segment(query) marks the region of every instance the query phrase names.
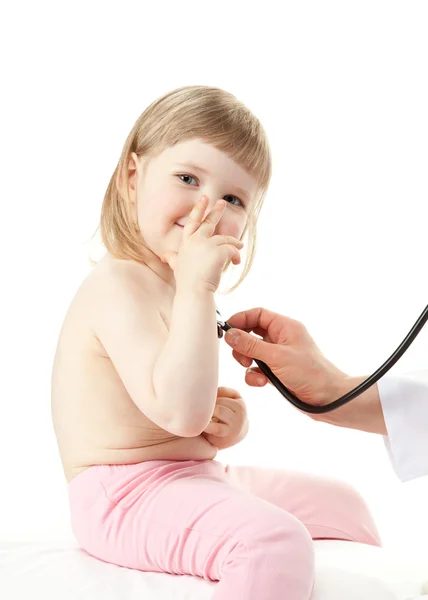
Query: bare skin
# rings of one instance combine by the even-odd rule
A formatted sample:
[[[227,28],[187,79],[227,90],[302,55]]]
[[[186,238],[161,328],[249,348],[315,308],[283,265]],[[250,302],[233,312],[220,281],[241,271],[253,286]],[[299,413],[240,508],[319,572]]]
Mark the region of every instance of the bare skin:
[[[150,158],[132,153],[128,163],[128,197],[132,218],[144,241],[144,262],[116,259],[108,255],[95,267],[80,287],[68,311],[61,331],[54,363],[52,381],[52,416],[67,481],[92,465],[136,463],[151,460],[205,460],[214,458],[219,450],[240,442],[248,430],[245,404],[237,391],[218,387],[218,344],[214,296],[226,263],[239,264],[243,233],[252,204],[259,193],[256,180],[226,154],[202,140],[190,139],[175,145]]]
[[[119,261],[107,256],[97,264],[78,290],[70,306],[61,331],[54,363],[52,382],[52,406],[53,422],[65,475],[68,481],[91,465],[135,463],[150,460],[198,460],[213,459],[219,451],[202,434],[195,437],[180,437],[160,428],[143,414],[129,396],[112,363],[96,334],[97,313],[102,310],[104,288],[110,277],[116,277],[119,270],[124,282],[135,290],[150,290],[150,296],[167,335],[169,330],[169,322],[173,301],[173,290],[145,265],[130,261]],[[147,302],[147,294],[143,294],[142,302]]]

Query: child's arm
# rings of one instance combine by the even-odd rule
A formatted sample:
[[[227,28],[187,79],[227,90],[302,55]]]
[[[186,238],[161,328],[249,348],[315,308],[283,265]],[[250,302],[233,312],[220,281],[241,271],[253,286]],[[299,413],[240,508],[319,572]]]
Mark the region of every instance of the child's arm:
[[[153,385],[156,396],[161,405],[167,406],[171,413],[180,425],[181,435],[188,437],[200,435],[209,422],[214,411],[217,392],[219,364],[219,357],[216,310],[213,291],[183,291],[177,290],[174,300],[169,334],[164,347],[156,361],[153,374]]]
[[[114,265],[113,271],[99,287],[93,313],[94,332],[102,344],[132,400],[149,419],[170,433],[184,437],[193,437],[199,435],[209,423],[215,407],[218,378],[218,343],[214,297],[212,292],[177,293],[174,302],[169,333],[149,293],[135,279],[135,274],[126,263]]]
[[[232,236],[214,234],[227,204],[220,199],[206,215],[208,200],[204,195],[194,207],[184,228],[179,251],[166,250],[160,260],[168,263],[174,274],[176,289],[169,335],[159,327],[160,316],[139,284],[140,277],[136,276],[135,266],[127,263],[115,263],[116,277],[109,277],[111,290],[104,290],[102,315],[97,319],[99,336],[131,397],[145,415],[164,429],[182,437],[195,437],[201,434],[209,423],[215,407],[218,378],[218,352],[217,319],[214,297],[226,263],[239,264],[243,242]]]

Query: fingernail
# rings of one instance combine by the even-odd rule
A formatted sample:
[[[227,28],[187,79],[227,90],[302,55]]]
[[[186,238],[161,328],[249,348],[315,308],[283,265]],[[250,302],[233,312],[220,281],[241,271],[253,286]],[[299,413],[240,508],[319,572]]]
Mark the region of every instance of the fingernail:
[[[239,332],[236,330],[228,330],[226,333],[225,337],[225,341],[227,341],[232,346],[237,344],[239,340],[240,336]]]

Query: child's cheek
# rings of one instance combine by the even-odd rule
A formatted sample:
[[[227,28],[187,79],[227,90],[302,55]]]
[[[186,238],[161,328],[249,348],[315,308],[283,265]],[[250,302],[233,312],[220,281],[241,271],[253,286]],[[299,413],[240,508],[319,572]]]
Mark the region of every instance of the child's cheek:
[[[238,239],[240,239],[244,230],[246,223],[246,217],[239,215],[228,216],[228,221],[225,220],[223,227],[224,231],[220,233],[226,235],[230,235]]]

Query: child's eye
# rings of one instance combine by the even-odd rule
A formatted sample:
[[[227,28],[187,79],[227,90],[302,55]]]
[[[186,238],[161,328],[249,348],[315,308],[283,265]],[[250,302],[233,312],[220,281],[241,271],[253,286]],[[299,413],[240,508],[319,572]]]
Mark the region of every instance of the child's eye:
[[[241,204],[239,205],[244,206],[243,202],[237,197],[232,195],[226,195],[223,199],[227,201],[228,201],[227,198],[231,198],[236,200]]]
[[[197,184],[197,180],[195,177],[188,174],[178,174],[177,176],[179,177],[182,182],[187,184],[190,185],[190,181],[188,180],[194,180]],[[223,198],[228,202],[230,202],[226,199],[231,198],[238,201],[239,205],[244,206],[244,204],[238,197],[231,195],[227,195]]]
[[[194,179],[192,180],[196,181],[195,177],[192,176],[187,174],[179,174],[178,177],[181,178]],[[180,180],[184,182],[184,183],[188,183],[190,182],[183,179]]]

